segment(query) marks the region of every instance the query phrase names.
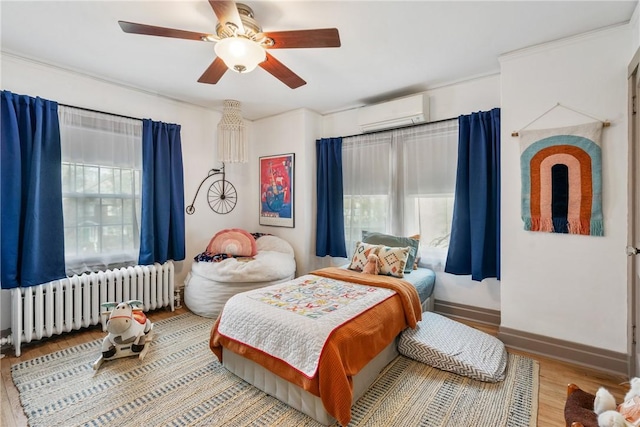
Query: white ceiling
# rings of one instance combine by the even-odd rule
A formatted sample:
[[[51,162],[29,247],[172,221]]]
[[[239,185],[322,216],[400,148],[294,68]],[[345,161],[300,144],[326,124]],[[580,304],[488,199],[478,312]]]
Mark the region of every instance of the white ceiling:
[[[303,107],[324,114],[426,90],[449,83],[499,72],[498,55],[525,47],[629,21],[637,1],[469,1],[245,1],[253,10],[264,31],[273,31],[337,27],[343,45],[339,48],[271,50],[271,54],[308,82],[305,86],[292,90],[260,68],[243,75],[228,71],[216,85],[200,84],[197,80],[215,57],[212,43],[123,33],[116,22],[122,20],[198,32],[215,33],[216,17],[207,0],[187,1],[1,1],[1,51],[69,69],[197,105],[220,110],[224,99],[241,100],[244,118],[252,120]]]

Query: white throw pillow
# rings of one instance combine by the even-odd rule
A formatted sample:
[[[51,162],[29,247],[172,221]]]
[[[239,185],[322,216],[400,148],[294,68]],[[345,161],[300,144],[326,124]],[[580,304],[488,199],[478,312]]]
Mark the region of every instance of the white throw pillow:
[[[358,271],[362,271],[368,260],[368,256],[371,254],[378,254],[378,250],[380,249],[381,245],[375,245],[359,242],[357,242],[351,262],[348,268],[352,270]]]
[[[380,274],[389,275],[400,278],[404,277],[404,271],[411,249],[410,247],[406,247],[402,248],[398,247],[381,246],[377,254],[381,262]]]

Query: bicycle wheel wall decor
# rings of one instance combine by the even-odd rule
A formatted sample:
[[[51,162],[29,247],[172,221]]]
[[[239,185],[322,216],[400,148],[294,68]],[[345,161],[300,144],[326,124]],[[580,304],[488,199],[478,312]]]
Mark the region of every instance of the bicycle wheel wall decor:
[[[214,181],[210,186],[207,193],[207,201],[211,209],[215,212],[221,214],[226,214],[230,212],[235,208],[238,198],[235,186],[226,180],[225,167],[223,162],[221,169],[211,169],[206,177],[202,180],[197,189],[195,195],[191,204],[186,207],[186,213],[192,215],[195,211],[195,201],[200,190],[205,182],[212,177],[218,175],[222,175],[222,179]]]

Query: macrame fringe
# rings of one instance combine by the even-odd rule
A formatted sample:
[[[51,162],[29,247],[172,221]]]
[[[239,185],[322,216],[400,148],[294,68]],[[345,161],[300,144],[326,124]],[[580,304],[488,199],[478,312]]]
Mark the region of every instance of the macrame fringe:
[[[540,231],[540,218],[531,218],[531,231]]]
[[[557,232],[565,227],[566,227],[568,234],[577,234],[599,236],[604,236],[603,223],[602,219],[595,220],[573,219],[568,221],[563,219],[547,219],[523,217],[524,227],[525,231]]]
[[[568,231],[570,234],[574,234],[589,235],[591,226],[589,220],[583,219],[570,219],[568,222]]]
[[[555,228],[554,227],[555,223],[553,222],[556,221],[549,218],[544,218],[546,219],[540,219],[539,231],[546,232],[553,232]]]
[[[529,231],[553,232],[553,221],[549,218],[542,219],[540,218],[530,218],[530,226]]]
[[[553,230],[550,230],[557,233],[568,233],[568,222],[566,218],[555,218],[552,220],[553,224]]]
[[[590,234],[594,236],[604,236],[603,222],[602,218],[597,220],[591,220],[590,229]]]

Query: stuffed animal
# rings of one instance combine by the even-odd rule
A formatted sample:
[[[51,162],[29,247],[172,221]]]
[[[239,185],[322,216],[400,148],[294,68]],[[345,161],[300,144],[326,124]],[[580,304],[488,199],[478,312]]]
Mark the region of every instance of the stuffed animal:
[[[594,403],[594,411],[598,416],[598,423],[599,427],[636,427],[640,426],[640,378],[636,377],[631,379],[630,383],[631,387],[625,396],[624,402],[616,407],[615,400],[609,391],[602,387],[597,391]]]
[[[362,272],[366,274],[371,274],[375,275],[379,274],[380,270],[381,264],[379,257],[375,254],[370,254],[367,258],[367,262],[364,266]]]
[[[110,360],[130,356],[138,356],[141,360],[146,353],[151,336],[153,325],[143,312],[141,308],[142,302],[137,300],[133,300],[119,303],[108,302],[101,305],[109,310],[102,312],[102,315],[109,316],[106,326],[106,330],[108,334],[104,339],[102,345],[102,354],[98,360],[94,363],[94,369],[98,369],[104,360]]]

